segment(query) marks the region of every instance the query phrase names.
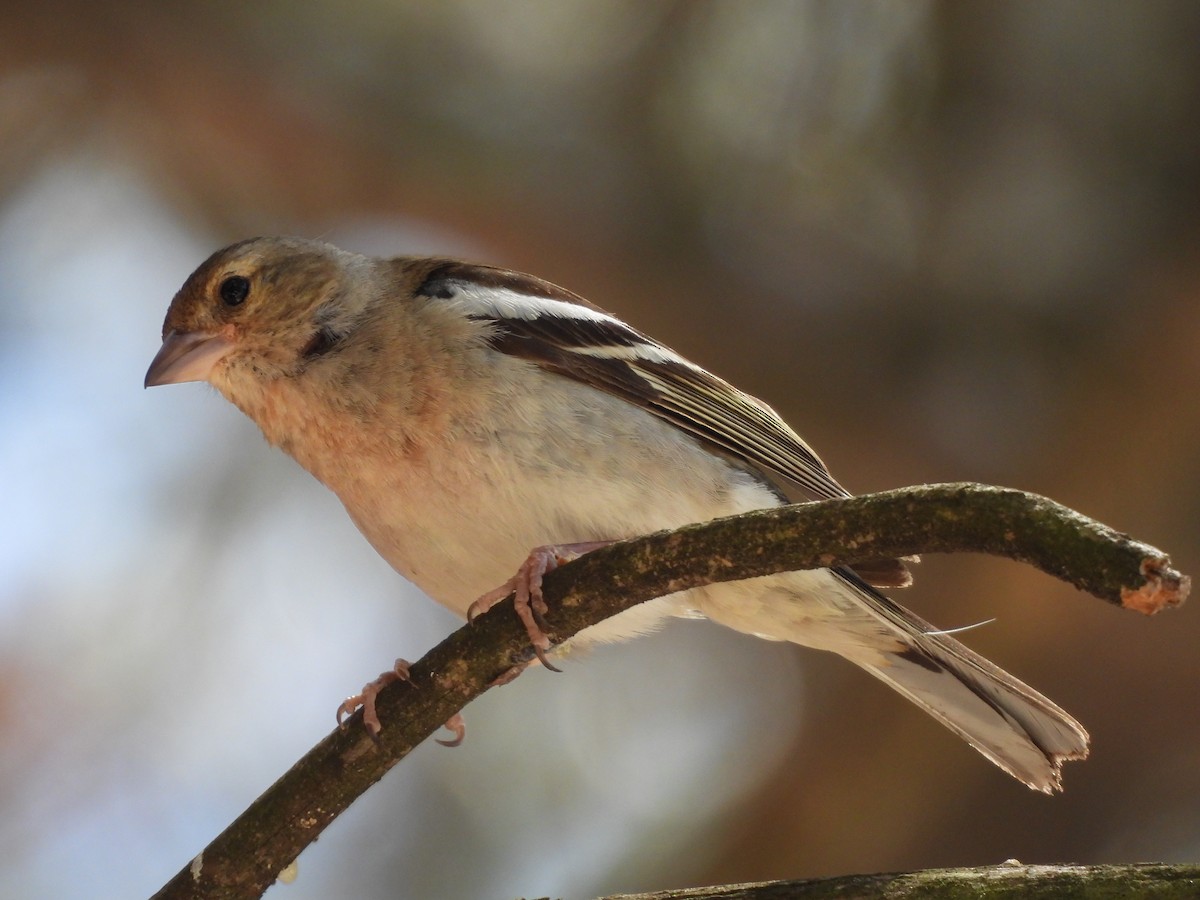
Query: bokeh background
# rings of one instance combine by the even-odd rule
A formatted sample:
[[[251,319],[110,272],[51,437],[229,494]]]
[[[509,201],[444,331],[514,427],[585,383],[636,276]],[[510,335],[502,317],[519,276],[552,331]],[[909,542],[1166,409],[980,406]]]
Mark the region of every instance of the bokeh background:
[[[584,294],[777,407],[854,490],[971,479],[1039,491],[1165,548],[1196,574],[1200,509],[1200,5],[1190,2],[780,2],[600,0],[97,3],[8,1],[0,30],[0,473],[0,895],[17,898],[136,897],[151,894],[332,725],[335,705],[398,655],[416,658],[457,624],[377,559],[331,497],[207,387],[140,388],[169,298],[190,271],[215,247],[255,233],[298,233],[372,253],[446,252],[532,271]],[[289,898],[567,897],[733,881],[988,863],[1200,860],[1200,626],[1189,607],[1148,620],[1112,608],[1013,563],[960,556],[926,559],[904,601],[946,628],[995,618],[967,640],[1079,716],[1095,738],[1092,759],[1068,767],[1062,797],[1031,794],[891,692],[839,661],[690,622],[571,663],[563,676],[534,671],[471,705],[463,748],[421,747],[300,857],[298,880],[269,894]]]

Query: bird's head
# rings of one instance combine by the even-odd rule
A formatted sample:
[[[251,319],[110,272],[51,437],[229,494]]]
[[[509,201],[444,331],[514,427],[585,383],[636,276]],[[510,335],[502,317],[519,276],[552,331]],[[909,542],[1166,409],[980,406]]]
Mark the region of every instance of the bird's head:
[[[345,287],[357,268],[369,261],[320,242],[289,238],[256,238],[236,243],[213,254],[187,279],[168,309],[163,329],[163,344],[146,373],[145,386],[205,380],[222,389],[239,377],[271,378],[291,374],[338,337],[347,315],[353,314],[354,301]]]

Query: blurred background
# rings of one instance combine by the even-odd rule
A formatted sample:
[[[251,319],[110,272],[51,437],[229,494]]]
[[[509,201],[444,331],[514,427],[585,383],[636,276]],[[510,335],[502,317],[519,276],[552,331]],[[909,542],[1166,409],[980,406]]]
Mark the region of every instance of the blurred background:
[[[28,898],[149,896],[332,726],[336,704],[399,655],[416,659],[458,623],[387,569],[354,530],[336,501],[204,385],[141,390],[170,296],[212,249],[254,233],[298,233],[369,253],[450,253],[531,271],[581,293],[777,407],[854,491],[956,479],[999,483],[1044,493],[1168,550],[1182,569],[1200,575],[1200,354],[1200,5],[1189,2],[647,2],[639,0],[83,3],[6,4],[0,34],[0,471],[5,472],[0,579],[0,896]],[[268,895],[289,898],[590,896],[697,884],[1002,862],[1200,860],[1200,626],[1191,607],[1149,620],[1107,606],[1019,565],[975,557],[927,558],[903,601],[945,628],[994,619],[967,642],[1071,710],[1093,733],[1093,758],[1067,767],[1062,797],[1030,793],[903,700],[843,662],[693,622],[568,663],[565,675],[534,671],[469,707],[463,748],[420,747],[301,856],[297,881]]]

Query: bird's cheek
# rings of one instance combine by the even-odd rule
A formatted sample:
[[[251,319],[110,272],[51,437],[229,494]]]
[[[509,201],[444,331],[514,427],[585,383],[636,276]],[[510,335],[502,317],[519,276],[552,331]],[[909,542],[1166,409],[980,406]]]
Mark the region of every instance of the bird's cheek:
[[[167,333],[160,349],[151,363],[144,381],[146,387],[168,384],[207,380],[214,366],[234,348],[231,336],[224,333],[194,332],[179,332],[172,330]]]

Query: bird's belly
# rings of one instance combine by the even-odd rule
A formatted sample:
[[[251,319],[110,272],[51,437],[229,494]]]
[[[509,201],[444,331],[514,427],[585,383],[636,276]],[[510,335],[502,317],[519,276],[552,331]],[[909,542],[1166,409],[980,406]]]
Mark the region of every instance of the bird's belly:
[[[381,431],[343,456],[353,463],[307,467],[338,494],[359,529],[394,569],[459,616],[481,595],[506,582],[536,547],[626,538],[781,503],[761,479],[733,465],[667,423],[616,398],[556,377],[535,393],[506,394],[506,408],[485,410],[423,445],[400,444]],[[585,630],[569,642],[573,646],[624,639],[651,630],[667,617],[695,611],[744,632],[847,652],[840,635],[851,611],[821,597],[833,586],[830,573],[817,571],[707,587],[652,600]]]
[[[626,403],[591,391],[584,403],[573,397],[574,416],[566,421],[534,421],[536,427],[493,429],[486,435],[459,434],[453,452],[430,452],[415,460],[356,467],[356,476],[334,487],[360,530],[389,564],[436,600],[462,616],[474,598],[509,579],[532,550],[539,546],[621,539],[751,509],[779,505],[774,493],[755,477],[734,467],[650,414],[631,417]],[[520,409],[513,421],[523,421]]]

